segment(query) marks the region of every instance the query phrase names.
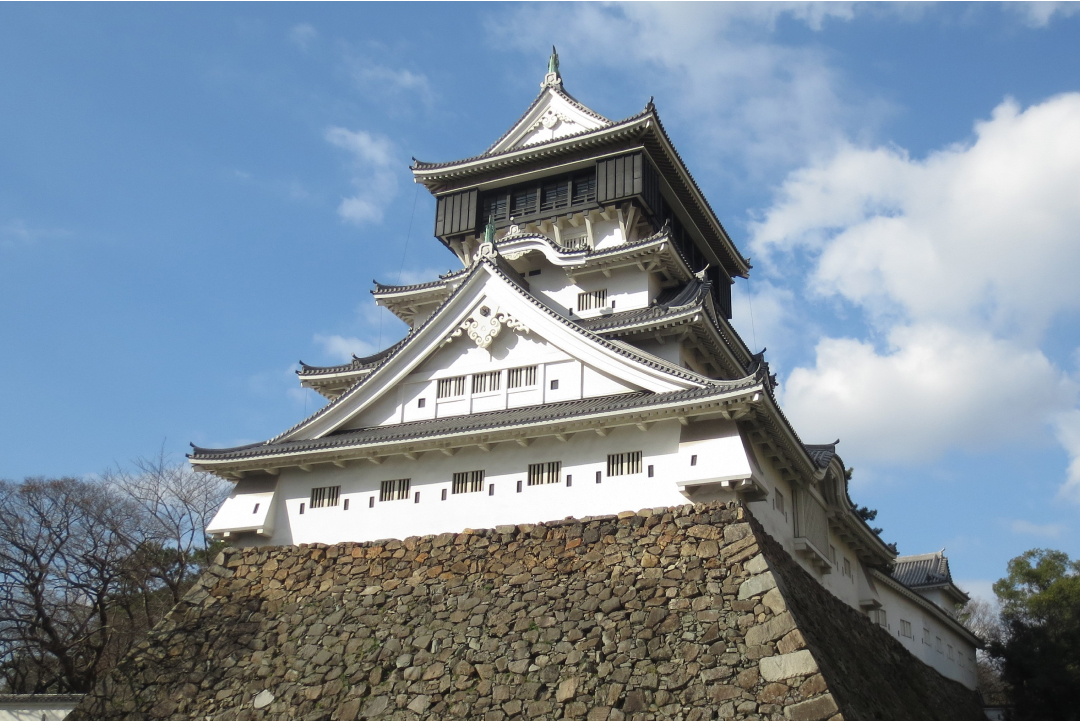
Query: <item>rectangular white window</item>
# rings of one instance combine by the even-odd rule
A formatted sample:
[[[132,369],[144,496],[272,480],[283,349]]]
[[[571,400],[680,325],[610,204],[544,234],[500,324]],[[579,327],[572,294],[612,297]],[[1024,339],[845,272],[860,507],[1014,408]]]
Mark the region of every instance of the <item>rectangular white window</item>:
[[[924,627],[923,630],[922,643],[929,646],[930,644],[930,633],[929,629]]]
[[[537,377],[537,366],[533,365],[527,367],[515,368],[508,370],[508,389],[514,389],[535,386]]]
[[[530,464],[528,468],[528,485],[530,486],[555,483],[559,483],[561,475],[561,462],[557,461],[553,462]]]
[[[380,485],[380,494],[379,498],[380,502],[400,500],[408,499],[410,488],[410,479],[401,479],[382,481]]]
[[[938,653],[942,653],[943,651],[943,646],[942,641],[940,637],[935,637],[936,639],[936,649]]]
[[[451,398],[464,395],[465,391],[465,376],[437,380],[437,399]]]
[[[494,371],[482,373],[472,375],[472,393],[476,394],[497,391],[501,389],[501,371]]]
[[[952,645],[948,645],[947,650],[947,657],[950,661],[954,659],[953,653],[953,649]]]
[[[310,499],[309,508],[316,508],[338,506],[340,491],[340,486],[327,487],[312,488]]]
[[[608,455],[607,466],[607,476],[609,477],[642,473],[642,451],[635,452],[612,454]]]
[[[784,496],[778,489],[774,493],[774,507],[778,512],[786,517],[785,502]]]
[[[478,492],[483,490],[485,471],[480,470],[474,471],[453,473],[452,492],[455,494]]]
[[[605,307],[607,304],[607,289],[601,289],[592,291],[578,293],[577,304],[577,310],[580,312]]]
[[[829,558],[830,562],[834,565],[836,564],[836,551],[835,546],[829,545]]]
[[[900,635],[909,638],[913,638],[912,626],[910,622],[905,620],[900,620]]]
[[[848,577],[852,577],[852,569],[850,561],[848,558],[844,558],[842,566],[842,572],[844,576]]]

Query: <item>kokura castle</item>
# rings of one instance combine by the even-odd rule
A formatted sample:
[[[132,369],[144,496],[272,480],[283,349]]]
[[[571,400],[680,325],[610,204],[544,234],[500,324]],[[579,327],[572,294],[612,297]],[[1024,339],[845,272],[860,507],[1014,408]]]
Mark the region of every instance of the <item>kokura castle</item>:
[[[976,685],[975,651],[979,641],[953,617],[966,595],[954,585],[943,553],[899,557],[856,513],[835,444],[804,444],[776,402],[774,379],[762,354],[753,354],[731,325],[733,279],[747,276],[751,267],[729,236],[668,136],[652,101],[637,115],[612,122],[566,93],[554,54],[539,95],[506,133],[480,155],[451,162],[414,162],[412,176],[437,198],[434,235],[460,262],[462,268],[417,285],[375,285],[374,299],[410,326],[405,338],[371,356],[333,367],[301,366],[299,382],[328,399],[323,408],[268,441],[234,448],[193,448],[193,467],[233,481],[235,488],[207,530],[237,547],[376,541],[724,500],[739,500],[793,559],[831,594],[876,622],[920,660],[971,689]]]

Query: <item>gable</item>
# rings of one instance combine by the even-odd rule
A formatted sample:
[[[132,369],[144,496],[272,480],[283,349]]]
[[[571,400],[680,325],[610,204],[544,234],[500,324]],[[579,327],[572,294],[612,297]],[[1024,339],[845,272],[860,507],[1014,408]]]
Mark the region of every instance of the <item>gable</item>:
[[[448,415],[497,409],[488,404],[470,404],[467,411],[433,395],[421,402],[417,382],[459,376],[468,389],[455,385],[453,397],[472,397],[472,376],[487,369],[501,371],[500,383],[509,385],[508,369],[520,359],[524,365],[536,365],[536,376],[529,385],[543,392],[510,400],[509,388],[502,389],[508,407],[554,402],[631,391],[667,392],[703,386],[706,380],[664,361],[639,354],[595,336],[549,310],[504,276],[491,260],[482,261],[440,309],[412,335],[408,341],[368,377],[306,421],[282,435],[276,440],[317,439],[339,430],[436,418],[441,399]],[[409,406],[421,413],[404,413]]]
[[[488,150],[488,154],[498,153],[554,140],[587,131],[605,127],[611,123],[600,116],[589,111],[555,88],[546,88],[518,123]]]

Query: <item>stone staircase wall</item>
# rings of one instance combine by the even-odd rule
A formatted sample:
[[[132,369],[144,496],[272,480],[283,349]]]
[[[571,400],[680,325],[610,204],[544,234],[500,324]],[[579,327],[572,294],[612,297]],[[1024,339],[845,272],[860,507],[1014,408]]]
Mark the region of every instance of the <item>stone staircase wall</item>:
[[[849,719],[979,719],[974,694],[919,663],[883,631],[827,593],[763,532],[743,506],[707,504],[593,518],[370,543],[228,550],[164,621],[69,717],[69,721],[157,719],[352,721],[356,719],[477,719],[499,721],[566,718],[587,721],[753,719],[816,721]],[[893,681],[912,685],[912,692],[881,693]],[[883,648],[887,661],[881,670],[873,670]]]

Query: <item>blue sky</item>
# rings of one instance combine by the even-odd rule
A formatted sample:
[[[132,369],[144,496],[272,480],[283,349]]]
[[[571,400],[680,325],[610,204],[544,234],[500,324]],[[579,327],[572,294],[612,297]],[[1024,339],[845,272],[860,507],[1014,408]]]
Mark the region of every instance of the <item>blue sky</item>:
[[[635,114],[653,95],[671,136],[754,271],[736,290],[737,328],[755,348],[768,346],[786,408],[807,442],[841,440],[840,452],[855,470],[855,500],[879,509],[878,526],[908,554],[946,547],[957,575],[982,592],[1011,556],[1038,545],[1080,554],[1080,314],[1080,16],[1078,4],[737,5],[253,4],[5,4],[0,7],[0,430],[0,477],[91,474],[163,447],[179,458],[188,444],[228,445],[270,438],[321,402],[295,383],[295,362],[333,363],[400,338],[405,326],[373,307],[369,282],[428,277],[457,263],[432,237],[433,200],[410,182],[408,159],[447,160],[477,154],[506,129],[536,94],[551,43],[558,44],[567,90],[609,118]]]

